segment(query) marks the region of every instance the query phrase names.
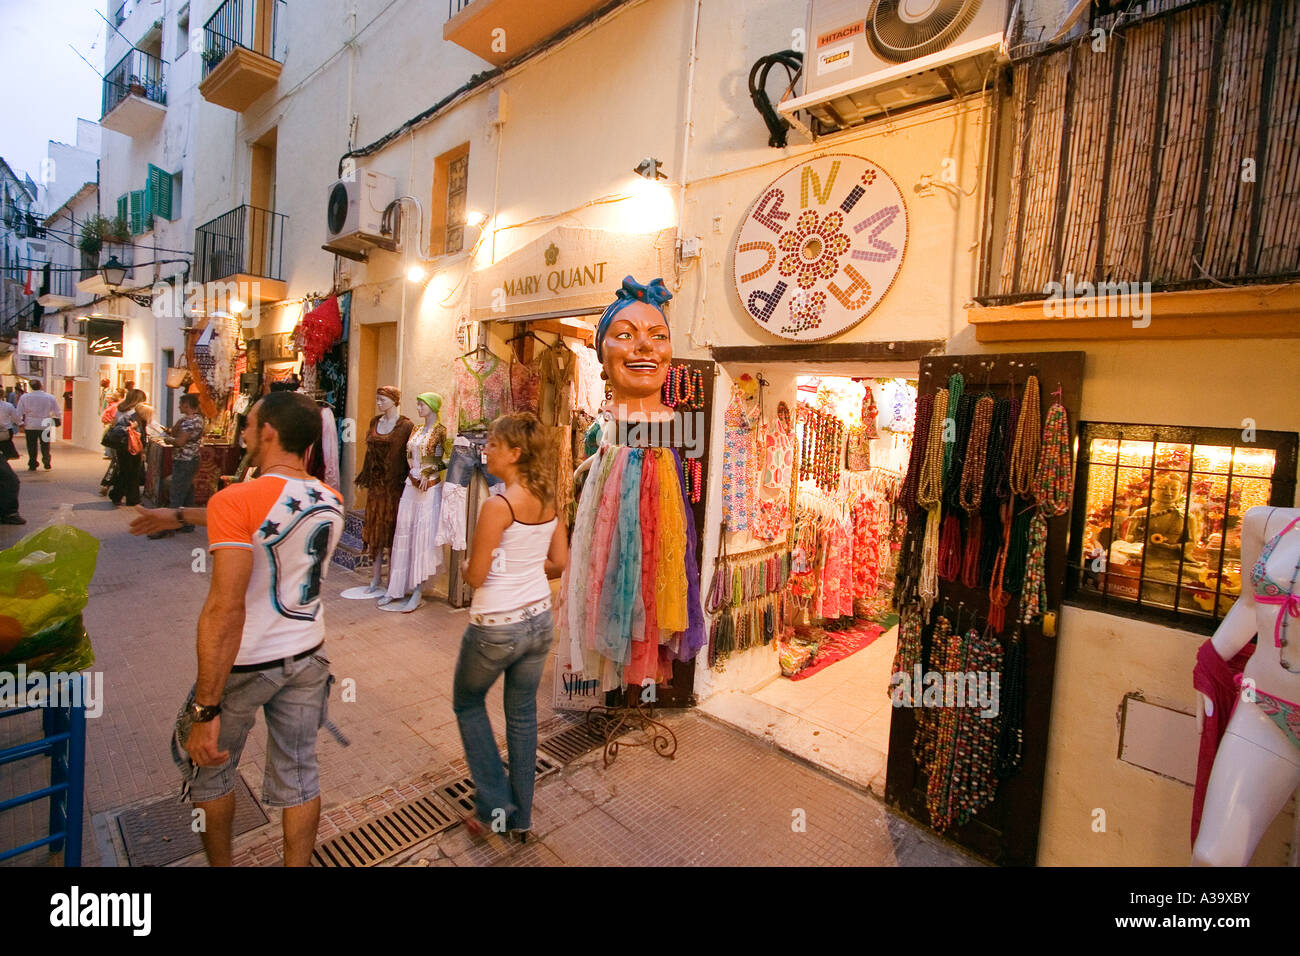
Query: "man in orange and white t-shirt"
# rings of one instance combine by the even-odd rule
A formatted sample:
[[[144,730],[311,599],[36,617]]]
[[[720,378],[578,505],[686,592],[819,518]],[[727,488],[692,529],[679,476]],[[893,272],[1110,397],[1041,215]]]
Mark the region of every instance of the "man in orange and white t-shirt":
[[[195,806],[204,811],[203,843],[211,865],[229,865],[237,765],[259,708],[264,712],[268,733],[262,802],[283,809],[285,865],[309,866],[319,817],[320,794],[315,745],[332,680],[323,646],[325,634],[321,596],[321,582],[343,527],[342,496],[304,471],[304,453],[321,438],[321,417],[315,404],[304,395],[285,392],[265,396],[250,412],[243,438],[260,477],[225,488],[210,499],[205,514],[212,560],[212,580],[198,626],[198,676],[179,718],[172,750]]]

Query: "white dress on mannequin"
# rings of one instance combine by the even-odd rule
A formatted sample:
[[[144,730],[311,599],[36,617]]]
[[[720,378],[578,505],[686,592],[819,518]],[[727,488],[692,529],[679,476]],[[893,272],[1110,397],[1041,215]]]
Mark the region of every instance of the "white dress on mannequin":
[[[443,549],[435,543],[435,534],[439,524],[443,487],[441,481],[423,490],[408,480],[400,500],[391,552],[389,581],[386,594],[392,600],[400,599],[419,587],[426,579],[439,573],[443,564]],[[413,474],[418,474],[425,444],[431,439],[433,430],[443,431],[437,424],[432,428],[422,427],[413,433],[407,444],[407,457]]]

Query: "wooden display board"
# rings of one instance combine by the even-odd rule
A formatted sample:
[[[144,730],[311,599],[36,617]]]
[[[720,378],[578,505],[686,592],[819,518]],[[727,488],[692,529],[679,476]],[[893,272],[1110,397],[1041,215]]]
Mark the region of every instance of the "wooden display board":
[[[1057,648],[1060,638],[1059,617],[1066,573],[1067,551],[1071,512],[1049,519],[1045,570],[1047,610],[1058,613],[1056,637],[1046,637],[1040,624],[1019,625],[1025,645],[1026,669],[1023,757],[1016,774],[1000,782],[994,802],[969,820],[945,832],[945,836],[990,861],[1003,865],[1033,866],[1036,862]],[[1077,434],[1085,353],[1079,351],[1014,354],[942,355],[922,359],[918,394],[925,396],[946,385],[950,374],[962,372],[965,394],[979,394],[987,390],[998,398],[1022,397],[1027,376],[1037,374],[1040,384],[1040,427],[1057,389],[1069,419],[1071,442]],[[892,710],[885,801],[924,825],[931,825],[926,803],[926,777],[914,759],[915,712],[905,706]],[[936,610],[946,603],[953,612],[964,602],[964,619],[973,612],[981,622],[988,618],[988,588],[968,589],[958,581],[940,581]],[[1006,609],[1006,624],[1001,635],[1005,649],[1018,617],[1020,600],[1014,596]],[[927,623],[924,641],[928,641],[931,628]]]

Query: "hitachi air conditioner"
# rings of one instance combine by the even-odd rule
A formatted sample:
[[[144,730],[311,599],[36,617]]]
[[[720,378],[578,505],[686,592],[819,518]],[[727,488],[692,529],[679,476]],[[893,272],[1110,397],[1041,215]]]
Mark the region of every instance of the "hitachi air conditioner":
[[[799,98],[782,102],[779,112],[788,115],[801,108],[835,129],[855,125],[871,117],[925,103],[980,91],[991,78],[989,69],[1001,53],[1008,5],[1004,0],[810,0],[804,71],[804,92]]]
[[[326,247],[361,252],[377,246],[392,247],[393,237],[384,235],[381,226],[384,211],[397,197],[395,180],[391,177],[371,171],[357,170],[353,176],[339,180],[329,187],[327,202],[327,238]]]

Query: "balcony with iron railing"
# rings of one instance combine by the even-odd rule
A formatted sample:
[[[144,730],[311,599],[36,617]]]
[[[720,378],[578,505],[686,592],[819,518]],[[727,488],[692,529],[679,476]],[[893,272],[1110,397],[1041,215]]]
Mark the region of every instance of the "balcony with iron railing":
[[[1293,186],[1300,163],[1300,139],[1287,135],[1275,112],[1291,95],[1290,72],[1268,67],[1293,40],[1263,0],[1247,0],[1228,6],[1199,2],[1113,23],[1106,56],[1094,53],[1090,36],[1033,49],[1010,64],[1010,93],[1003,102],[1001,135],[1010,145],[1007,155],[995,157],[988,208],[1005,208],[1003,215],[988,215],[976,306],[967,312],[980,342],[1131,337],[1274,335],[1286,328],[1300,332],[1300,192]]]
[[[604,10],[618,5],[617,0],[472,0],[448,0],[448,18],[443,27],[443,38],[462,47],[496,66],[501,66],[534,48],[564,30]]]
[[[196,228],[194,249],[195,277],[201,283],[236,283],[238,296],[246,302],[268,302],[283,299],[287,292],[282,276],[283,246],[287,215],[244,204]]]
[[[203,76],[199,86],[200,94],[210,102],[241,113],[278,82],[283,58],[283,39],[280,35],[281,10],[286,0],[225,0],[204,25]]]
[[[101,126],[129,136],[138,136],[154,132],[166,112],[166,95],[164,65],[158,58],[144,51],[132,48],[108,73],[103,80]]]
[[[104,241],[98,253],[82,251],[80,257],[81,261],[76,286],[77,291],[94,295],[104,295],[110,292],[110,288],[105,282],[101,271],[104,265],[113,259],[126,269],[123,285],[130,286],[135,282],[134,268],[137,257],[134,243]],[[153,254],[147,253],[145,258],[146,262]]]

